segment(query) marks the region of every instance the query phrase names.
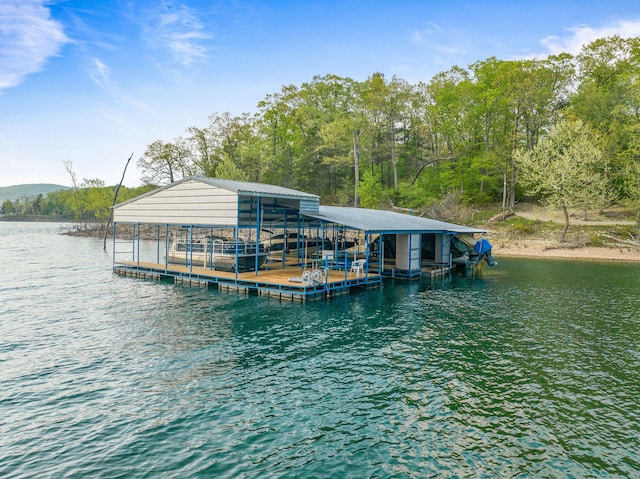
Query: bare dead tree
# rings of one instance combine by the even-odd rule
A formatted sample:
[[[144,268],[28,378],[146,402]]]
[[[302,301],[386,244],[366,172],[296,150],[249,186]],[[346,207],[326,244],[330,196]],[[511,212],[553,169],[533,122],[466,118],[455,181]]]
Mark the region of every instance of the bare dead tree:
[[[73,163],[69,160],[65,160],[63,163],[67,172],[70,176],[72,183],[72,187],[74,194],[74,199],[75,203],[74,214],[76,222],[76,230],[87,229],[87,221],[84,203],[80,197],[79,188],[76,175],[73,169]]]
[[[124,180],[127,168],[129,163],[133,156],[133,152],[128,159],[125,165],[121,179],[115,191],[112,205],[105,229],[104,242],[103,247],[103,251],[106,252],[106,243],[110,224],[112,220],[113,216],[113,208],[116,204],[119,191]]]

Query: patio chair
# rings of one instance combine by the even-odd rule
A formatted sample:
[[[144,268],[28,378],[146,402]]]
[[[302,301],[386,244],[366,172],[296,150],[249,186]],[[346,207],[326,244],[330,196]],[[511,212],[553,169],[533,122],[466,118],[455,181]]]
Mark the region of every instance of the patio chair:
[[[366,260],[364,259],[357,259],[359,260],[354,260],[351,265],[350,271],[351,273],[355,273],[357,279],[362,273],[363,275],[365,270],[366,264]]]

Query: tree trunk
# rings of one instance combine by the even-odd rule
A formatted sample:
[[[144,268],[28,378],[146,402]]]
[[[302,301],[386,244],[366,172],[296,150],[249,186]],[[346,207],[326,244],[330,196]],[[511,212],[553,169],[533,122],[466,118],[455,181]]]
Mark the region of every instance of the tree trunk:
[[[395,125],[392,124],[391,129],[391,151],[392,161],[393,173],[394,191],[398,191],[399,188],[398,183],[397,159],[396,151],[395,130]],[[392,120],[393,123],[393,117]]]
[[[503,190],[502,207],[502,211],[503,221],[505,217],[506,204],[507,194],[507,176],[506,171],[503,176]]]
[[[516,168],[514,160],[514,155],[518,145],[517,141],[519,124],[519,120],[520,116],[516,109],[515,116],[513,139],[513,148],[509,164],[510,172],[509,197],[509,208],[511,212],[515,211],[515,199],[516,177]]]
[[[516,169],[513,158],[512,156],[511,163],[511,170],[509,190],[509,208],[512,212],[515,211],[515,200],[516,178]]]
[[[106,252],[106,243],[110,224],[113,217],[113,207],[116,205],[118,194],[124,180],[127,168],[129,163],[133,156],[133,152],[128,159],[125,165],[121,179],[115,191],[112,205],[107,223],[105,229],[104,241],[103,246],[103,251]]]
[[[569,215],[568,211],[566,207],[562,208],[565,220],[565,224],[562,232],[560,241],[563,243],[566,241],[565,238],[567,232],[569,227]]]
[[[358,194],[359,186],[359,147],[358,134],[355,132],[353,132],[353,143],[354,165],[354,207],[358,208],[359,200],[359,192]]]
[[[172,166],[170,162],[168,162],[169,177],[170,183],[174,183],[174,175]]]

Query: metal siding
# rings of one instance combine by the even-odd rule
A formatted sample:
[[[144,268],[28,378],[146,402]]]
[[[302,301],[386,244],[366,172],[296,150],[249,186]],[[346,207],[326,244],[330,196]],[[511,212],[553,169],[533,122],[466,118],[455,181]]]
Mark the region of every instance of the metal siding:
[[[444,263],[449,263],[450,265],[451,245],[451,236],[449,235],[444,235],[443,233],[442,238],[442,242],[441,261]]]
[[[319,196],[279,186],[203,177],[189,177],[122,203],[114,207],[114,221],[122,223],[152,223],[185,224],[196,223],[234,226],[238,224],[238,197],[241,196],[273,199],[273,203],[290,204],[289,208],[297,212],[302,209],[312,212],[318,212]],[[283,212],[277,214],[265,215],[264,220],[281,218]]]
[[[231,191],[223,189],[194,180],[172,184],[170,188],[164,188],[154,191],[155,194],[145,195],[114,208],[114,221],[122,223],[126,222],[172,224],[210,224],[236,226],[237,222],[237,194]]]
[[[319,199],[304,199],[300,201],[300,211],[304,213],[313,213],[318,214],[320,206],[319,205]]]
[[[398,269],[407,271],[420,269],[420,235],[416,234],[398,234],[396,237],[396,265]]]

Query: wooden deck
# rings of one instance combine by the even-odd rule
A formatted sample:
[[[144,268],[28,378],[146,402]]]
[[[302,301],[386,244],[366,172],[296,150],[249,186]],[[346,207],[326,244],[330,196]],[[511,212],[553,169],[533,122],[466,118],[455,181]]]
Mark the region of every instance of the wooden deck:
[[[214,285],[219,289],[233,291],[247,294],[254,290],[260,295],[282,299],[303,301],[322,298],[347,293],[352,287],[379,287],[381,283],[381,275],[365,271],[357,274],[345,269],[322,269],[322,282],[318,284],[303,284],[302,277],[305,267],[287,265],[283,268],[281,263],[270,264],[268,269],[239,273],[215,270],[194,266],[190,267],[171,263],[167,265],[147,262],[122,261],[114,263],[114,272],[124,276],[159,279],[163,277],[172,277],[176,283],[180,283],[206,287]]]

